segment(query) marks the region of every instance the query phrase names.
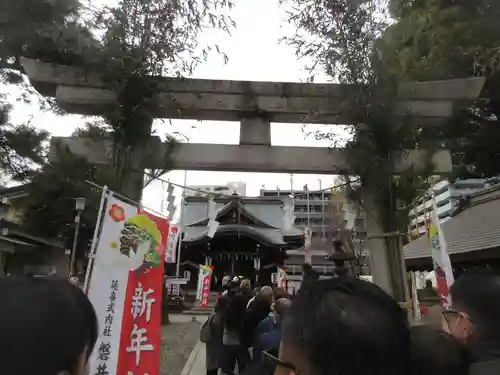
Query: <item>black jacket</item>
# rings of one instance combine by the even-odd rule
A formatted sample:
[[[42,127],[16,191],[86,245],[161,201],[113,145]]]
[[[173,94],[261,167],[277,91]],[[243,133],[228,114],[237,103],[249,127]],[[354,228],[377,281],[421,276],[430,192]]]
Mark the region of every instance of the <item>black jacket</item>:
[[[247,311],[244,318],[243,325],[240,338],[242,344],[248,347],[252,346],[257,333],[258,324],[263,320],[268,317],[271,311],[271,307],[269,301],[257,298],[251,305]]]
[[[500,374],[500,349],[497,349],[497,345],[488,346],[484,345],[471,348],[472,363],[471,364],[469,373],[472,375],[495,375]]]

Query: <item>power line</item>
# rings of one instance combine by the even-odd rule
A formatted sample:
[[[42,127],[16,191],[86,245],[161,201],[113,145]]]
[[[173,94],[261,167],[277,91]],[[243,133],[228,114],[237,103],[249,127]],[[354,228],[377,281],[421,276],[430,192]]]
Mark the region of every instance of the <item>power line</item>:
[[[195,188],[175,183],[170,180],[166,180],[160,177],[156,176],[152,173],[146,171],[142,171],[138,169],[132,168],[132,170],[136,172],[143,173],[148,176],[156,180],[166,183],[168,183],[174,186],[201,193],[211,196],[223,196],[223,193],[218,193],[206,191],[198,188]],[[309,191],[309,194],[314,193],[319,193],[329,191],[347,186],[354,182],[360,182],[360,178],[355,179],[348,182],[332,186],[318,190]],[[301,193],[295,194],[294,192],[294,198],[307,195],[307,193]]]

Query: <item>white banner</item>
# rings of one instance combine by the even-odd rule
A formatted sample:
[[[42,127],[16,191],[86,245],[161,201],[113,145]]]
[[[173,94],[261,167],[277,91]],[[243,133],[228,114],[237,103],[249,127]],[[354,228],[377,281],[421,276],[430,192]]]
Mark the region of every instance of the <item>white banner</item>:
[[[159,370],[161,331],[162,282],[164,275],[164,255],[169,229],[167,220],[148,213],[137,207],[117,199],[110,195],[108,199],[102,220],[102,229],[98,240],[93,271],[90,280],[88,296],[94,307],[98,320],[98,338],[89,362],[91,374],[122,375],[133,373],[150,374],[157,374]]]
[[[120,343],[120,337],[123,319],[126,291],[131,258],[119,251],[121,245],[116,240],[120,238],[125,224],[121,221],[116,221],[107,213],[115,207],[121,207],[117,214],[126,217],[130,217],[137,214],[138,209],[113,197],[109,197],[107,203],[100,236],[98,242],[94,266],[90,280],[88,296],[94,307],[98,318],[99,334],[95,349],[90,358],[90,374],[100,373],[104,365],[111,375],[116,373]]]
[[[177,226],[171,226],[169,230],[169,232],[167,246],[165,254],[165,262],[168,263],[176,263],[176,261],[177,247],[180,235],[179,227]]]

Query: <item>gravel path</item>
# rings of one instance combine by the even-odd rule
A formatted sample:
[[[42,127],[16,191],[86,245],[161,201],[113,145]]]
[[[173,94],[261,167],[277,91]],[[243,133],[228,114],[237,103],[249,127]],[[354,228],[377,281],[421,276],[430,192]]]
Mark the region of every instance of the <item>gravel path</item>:
[[[161,352],[160,375],[180,375],[181,372],[192,350],[198,341],[199,339],[199,333],[201,326],[199,322],[176,322],[162,327],[162,345]]]

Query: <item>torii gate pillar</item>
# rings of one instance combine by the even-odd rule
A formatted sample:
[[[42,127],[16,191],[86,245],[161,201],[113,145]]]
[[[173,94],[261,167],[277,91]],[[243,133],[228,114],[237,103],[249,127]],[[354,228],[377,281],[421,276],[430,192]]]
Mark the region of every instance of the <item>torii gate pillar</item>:
[[[240,145],[202,144],[184,143],[173,157],[177,169],[193,170],[331,174],[350,173],[349,164],[342,149],[319,147],[291,147],[271,145],[270,122],[298,124],[306,123],[340,125],[356,123],[348,99],[348,93],[361,88],[350,85],[274,82],[254,82],[153,77],[158,81],[157,104],[150,114],[157,118],[209,120],[241,122]],[[55,97],[59,105],[68,112],[87,115],[102,115],[118,104],[116,95],[97,72],[87,71],[80,67],[62,66],[23,58],[21,62],[32,84],[44,95]],[[466,103],[477,98],[484,84],[484,77],[431,82],[406,82],[399,86],[396,113],[406,117],[410,115],[416,126],[433,126],[449,118]],[[395,267],[403,272],[404,266],[401,253],[394,259],[383,243],[384,238],[370,240],[374,281],[390,294],[398,298],[406,278],[395,275]],[[436,174],[448,173],[452,170],[451,156],[448,150],[429,151],[416,149],[393,151],[394,174],[410,169],[421,170],[427,167],[427,161],[431,159]],[[93,163],[110,164],[106,153],[109,143],[76,138],[53,138],[53,142],[63,142],[75,154],[86,157]],[[140,150],[144,154],[136,158],[138,169],[163,167],[164,146],[160,141],[153,139]],[[378,219],[367,219],[369,233],[381,233],[382,229],[377,227]],[[142,178],[130,180],[130,192],[142,188]],[[367,204],[373,212],[375,208],[368,199]]]
[[[243,118],[240,122],[240,145],[254,145],[271,146],[271,128],[270,121],[264,118],[255,117],[257,118]]]

